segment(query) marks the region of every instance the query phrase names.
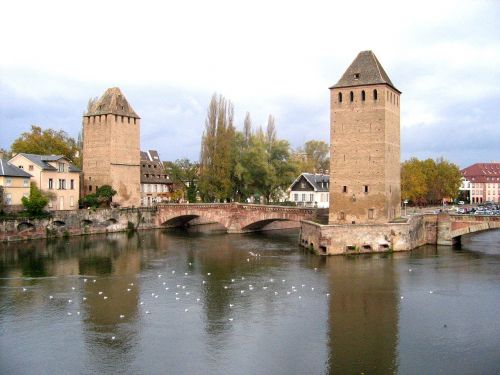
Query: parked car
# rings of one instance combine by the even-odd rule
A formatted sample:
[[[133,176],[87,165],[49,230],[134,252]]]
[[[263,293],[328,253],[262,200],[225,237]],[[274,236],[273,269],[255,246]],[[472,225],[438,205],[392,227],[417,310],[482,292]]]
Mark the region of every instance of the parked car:
[[[458,203],[459,205],[463,205],[466,203],[463,201],[459,201]]]

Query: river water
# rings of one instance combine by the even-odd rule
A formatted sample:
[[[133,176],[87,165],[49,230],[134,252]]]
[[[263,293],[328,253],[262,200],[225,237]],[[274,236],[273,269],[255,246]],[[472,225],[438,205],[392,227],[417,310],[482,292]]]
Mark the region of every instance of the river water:
[[[20,243],[0,244],[0,374],[428,374],[500,374],[500,230],[486,232],[463,239],[462,248],[426,246],[408,253],[327,257],[315,256],[299,248],[297,230],[238,235],[205,231],[153,231],[130,234],[122,233]]]

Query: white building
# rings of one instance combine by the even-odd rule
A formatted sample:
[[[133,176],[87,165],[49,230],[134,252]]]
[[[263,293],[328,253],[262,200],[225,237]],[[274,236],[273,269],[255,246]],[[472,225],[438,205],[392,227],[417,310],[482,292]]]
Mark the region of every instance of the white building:
[[[319,174],[302,173],[292,184],[290,188],[290,201],[295,202],[297,206],[309,207],[328,208],[329,206],[329,175]]]

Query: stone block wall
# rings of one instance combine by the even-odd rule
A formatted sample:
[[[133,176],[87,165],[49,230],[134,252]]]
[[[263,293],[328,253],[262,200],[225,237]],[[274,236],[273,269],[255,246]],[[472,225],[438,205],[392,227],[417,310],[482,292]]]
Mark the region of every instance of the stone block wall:
[[[323,225],[308,221],[302,221],[301,226],[300,245],[313,249],[317,254],[331,255],[355,253],[366,253],[392,251],[407,251],[428,243],[436,243],[437,237],[437,219],[426,215],[412,217],[405,223],[341,225]]]
[[[157,228],[155,217],[156,213],[154,209],[142,208],[138,209],[109,209],[66,211],[60,211],[54,212],[54,216],[49,219],[26,219],[6,220],[0,221],[0,241],[10,241],[56,237],[125,231],[131,229],[150,229]]]

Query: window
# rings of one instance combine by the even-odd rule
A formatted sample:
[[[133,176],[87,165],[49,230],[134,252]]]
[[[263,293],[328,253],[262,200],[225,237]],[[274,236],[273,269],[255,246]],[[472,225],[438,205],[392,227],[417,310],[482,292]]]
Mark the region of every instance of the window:
[[[91,193],[92,189],[92,185],[89,185],[89,190]]]
[[[354,98],[354,94],[351,90],[350,95],[350,102],[353,102]]]
[[[373,219],[374,217],[374,209],[368,209],[368,219]]]
[[[74,181],[72,178],[70,181],[70,189],[73,190],[74,190]]]
[[[373,91],[373,98],[374,100],[378,100],[378,94],[376,89],[374,90]]]
[[[355,73],[354,75],[354,79],[357,79],[355,80],[359,79],[360,75],[360,73]]]
[[[368,193],[368,185],[364,185],[364,193]]]
[[[345,213],[343,212],[339,212],[338,215],[338,220],[345,220]]]
[[[65,179],[59,179],[58,182],[58,189],[62,190],[66,189]]]
[[[33,165],[29,165],[29,171],[33,171],[34,168]]]
[[[338,101],[341,102],[342,102],[342,94],[340,91],[338,94]]]
[[[21,165],[19,165],[18,167],[19,169],[23,169],[25,168]]]
[[[305,202],[306,200],[306,195],[304,192],[302,195],[302,201]]]
[[[12,178],[8,177],[7,176],[5,186],[10,187],[12,184]]]
[[[58,165],[58,171],[60,172],[64,172],[64,163],[59,162]]]
[[[53,179],[51,178],[49,178],[48,183],[48,189],[52,190],[53,188]]]
[[[303,180],[300,184],[301,189],[302,188],[306,188],[306,185],[304,181]]]
[[[296,192],[294,195],[294,200],[296,203],[299,199],[298,195]]]
[[[311,193],[309,199],[310,202],[313,202],[314,200],[314,194]]]
[[[23,181],[23,187],[28,187],[29,185],[29,179],[27,178],[26,177]]]
[[[347,186],[343,186],[342,188],[342,192],[345,193],[347,193],[348,189],[347,190]]]
[[[12,195],[11,193],[7,193],[6,195],[5,202],[6,205],[12,205]]]
[[[362,90],[361,95],[361,100],[364,101],[365,101],[366,95],[365,96],[365,92],[366,91]]]

